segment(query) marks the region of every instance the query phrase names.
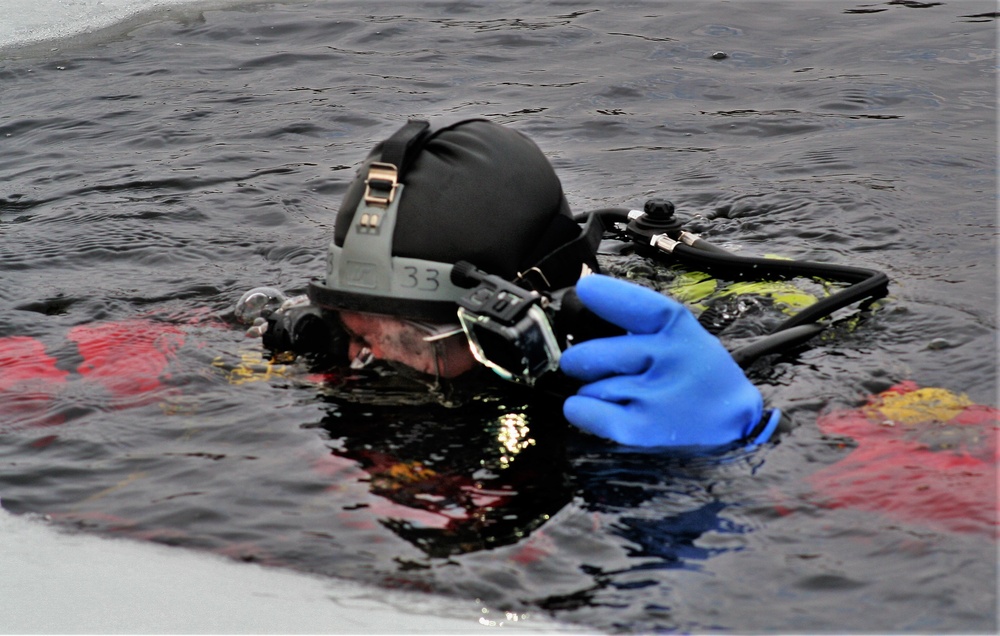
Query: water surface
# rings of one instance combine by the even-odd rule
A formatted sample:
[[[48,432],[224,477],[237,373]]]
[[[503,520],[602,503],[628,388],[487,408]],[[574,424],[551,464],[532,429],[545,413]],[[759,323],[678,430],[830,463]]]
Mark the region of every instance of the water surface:
[[[995,6],[992,2],[892,2],[602,3],[274,3],[218,9],[192,5],[149,14],[85,38],[3,50],[0,81],[0,337],[30,337],[43,344],[68,380],[31,385],[31,400],[3,409],[0,496],[10,512],[46,514],[61,523],[338,577],[457,596],[492,611],[527,608],[602,631],[985,632],[996,630],[995,529],[963,533],[850,508],[827,509],[806,491],[805,478],[843,458],[850,449],[815,426],[819,413],[856,406],[868,395],[905,379],[967,395],[977,403],[996,406],[996,150]],[[566,429],[553,405],[516,391],[482,395],[461,407],[392,405],[379,398],[399,386],[316,386],[299,367],[268,366],[227,315],[242,291],[266,283],[294,293],[322,271],[337,205],[362,157],[409,116],[488,116],[529,134],[554,162],[574,211],[642,203],[664,195],[708,238],[739,251],[881,268],[892,278],[891,294],[878,311],[853,317],[817,346],[753,369],[755,382],[798,426],[766,449],[701,459],[622,451]],[[117,360],[129,359],[132,385],[151,378],[149,390],[129,391],[79,374],[81,339],[108,323]],[[671,276],[626,257],[607,257],[608,269],[656,285]]]

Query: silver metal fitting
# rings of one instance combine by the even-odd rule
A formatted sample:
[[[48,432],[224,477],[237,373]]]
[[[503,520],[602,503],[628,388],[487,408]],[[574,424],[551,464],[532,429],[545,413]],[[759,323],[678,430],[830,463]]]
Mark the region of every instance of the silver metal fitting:
[[[689,246],[694,246],[694,243],[698,240],[700,240],[700,236],[694,233],[683,230],[680,235],[679,238],[681,242]]]
[[[650,245],[666,253],[672,253],[674,249],[680,243],[672,239],[666,234],[656,234],[651,237],[650,241]]]

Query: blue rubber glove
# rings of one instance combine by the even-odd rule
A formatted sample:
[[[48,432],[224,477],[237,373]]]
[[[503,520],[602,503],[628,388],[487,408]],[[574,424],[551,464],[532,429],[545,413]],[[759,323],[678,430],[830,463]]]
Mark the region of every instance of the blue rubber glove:
[[[563,354],[559,365],[564,373],[586,384],[564,402],[564,416],[573,424],[590,433],[628,445],[648,447],[720,446],[746,439],[762,420],[764,400],[717,338],[708,333],[683,305],[657,292],[632,283],[600,275],[590,275],[578,281],[576,291],[583,304],[600,317],[627,330],[627,335],[590,340],[570,347]],[[779,415],[776,411],[750,443],[763,443],[776,427]]]

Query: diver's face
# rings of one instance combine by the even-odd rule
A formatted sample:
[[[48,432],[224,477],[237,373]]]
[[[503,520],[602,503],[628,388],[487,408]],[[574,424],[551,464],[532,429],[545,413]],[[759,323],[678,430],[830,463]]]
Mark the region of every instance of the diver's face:
[[[352,361],[364,360],[370,354],[371,358],[399,363],[423,373],[444,378],[453,378],[474,368],[478,365],[469,348],[468,342],[459,325],[443,325],[417,322],[379,314],[339,311],[340,322],[351,337],[348,354]]]

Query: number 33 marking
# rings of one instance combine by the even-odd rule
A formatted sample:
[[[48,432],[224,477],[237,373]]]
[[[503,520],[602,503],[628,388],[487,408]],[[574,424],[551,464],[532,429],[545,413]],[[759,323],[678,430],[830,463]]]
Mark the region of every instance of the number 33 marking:
[[[415,288],[422,291],[435,291],[440,287],[439,276],[439,270],[431,268],[424,269],[413,266],[404,266],[405,276],[402,282],[402,286],[408,288]]]

